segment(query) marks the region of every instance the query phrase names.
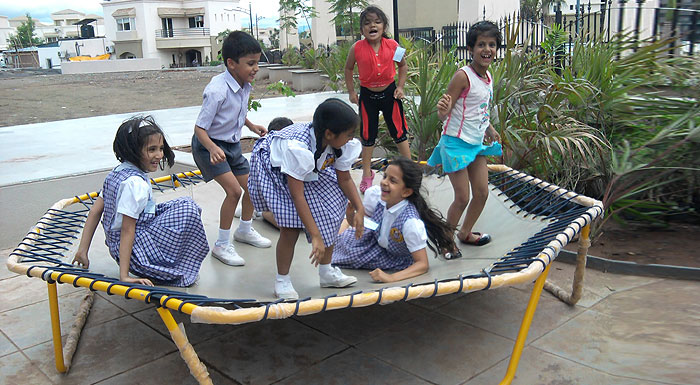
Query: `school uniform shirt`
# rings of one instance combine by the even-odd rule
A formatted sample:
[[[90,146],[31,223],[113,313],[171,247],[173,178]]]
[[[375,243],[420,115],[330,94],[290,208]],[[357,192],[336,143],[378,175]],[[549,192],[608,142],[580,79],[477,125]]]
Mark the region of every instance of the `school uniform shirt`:
[[[365,227],[364,232],[359,239],[355,239],[355,228],[349,228],[340,235],[333,252],[332,265],[344,268],[364,269],[403,270],[414,264],[412,253],[427,247],[427,236],[425,227],[415,206],[409,202],[405,200],[387,209],[385,202],[381,201],[381,191],[379,186],[374,186],[366,190],[364,203],[367,216],[380,225],[375,231]]]
[[[317,162],[314,162],[314,152],[316,148],[316,139],[310,123],[296,123],[280,131],[272,131],[256,142],[251,154],[251,167],[248,184],[251,201],[257,211],[271,211],[280,227],[289,228],[305,228],[299,216],[289,190],[287,176],[304,182],[304,196],[326,247],[335,244],[348,200],[338,184],[336,171],[348,171],[361,152],[361,145],[355,138],[341,148],[342,153],[338,158],[332,148],[327,147]]]
[[[203,103],[196,121],[196,125],[206,130],[210,138],[232,143],[239,142],[242,128],[245,123],[247,113],[248,101],[252,88],[251,83],[245,83],[242,88],[229,72],[226,70],[221,74],[214,76],[206,87],[203,93]]]
[[[155,212],[155,202],[152,196],[152,189],[150,183],[139,175],[134,175],[121,182],[118,188],[116,200],[116,210],[114,219],[109,230],[121,230],[123,215],[137,219],[143,211],[153,215]],[[141,171],[138,167],[129,162],[123,162],[113,170],[119,172],[127,168],[134,170]]]

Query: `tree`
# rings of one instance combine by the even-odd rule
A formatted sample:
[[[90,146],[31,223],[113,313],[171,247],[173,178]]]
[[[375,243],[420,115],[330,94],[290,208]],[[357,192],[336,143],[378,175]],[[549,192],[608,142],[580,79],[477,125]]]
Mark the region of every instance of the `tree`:
[[[10,34],[8,38],[14,47],[23,48],[37,45],[43,43],[43,40],[39,38],[34,36],[35,23],[29,13],[26,13],[27,21],[21,23],[21,25],[17,27],[17,35]]]
[[[301,17],[305,19],[309,32],[311,32],[311,27],[309,23],[309,18],[313,18],[318,16],[318,14],[313,6],[307,5],[305,0],[279,0],[279,10],[281,14],[280,19],[280,28],[286,31],[293,30],[297,30],[298,27],[297,22],[297,17]],[[312,47],[314,45],[313,40],[311,40]]]
[[[331,5],[330,10],[337,15],[332,20],[338,25],[348,28],[352,37],[355,38],[355,30],[361,31],[361,27],[359,24],[359,16],[353,12],[353,8],[356,10],[360,10],[366,7],[369,3],[365,0],[327,0]]]

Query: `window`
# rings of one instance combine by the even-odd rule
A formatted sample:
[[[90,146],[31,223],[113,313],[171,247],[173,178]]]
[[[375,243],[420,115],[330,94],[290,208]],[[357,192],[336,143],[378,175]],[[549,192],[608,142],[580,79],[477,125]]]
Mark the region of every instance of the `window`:
[[[132,30],[132,26],[134,22],[134,18],[118,18],[116,19],[117,25],[117,31],[128,31]]]
[[[189,17],[189,28],[203,28],[204,26],[204,20],[203,16],[199,16]]]

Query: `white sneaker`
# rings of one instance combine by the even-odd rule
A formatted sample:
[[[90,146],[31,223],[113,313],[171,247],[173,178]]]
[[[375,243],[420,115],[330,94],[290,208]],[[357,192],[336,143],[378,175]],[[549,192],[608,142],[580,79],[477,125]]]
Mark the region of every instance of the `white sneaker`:
[[[261,236],[255,229],[251,227],[249,232],[245,233],[241,232],[238,228],[234,233],[233,239],[239,242],[247,243],[256,247],[263,248],[267,248],[271,247],[272,242],[268,239]]]
[[[240,218],[242,214],[242,207],[240,204],[236,209],[234,213],[234,215],[236,218]],[[262,212],[256,211],[254,210],[253,212],[252,219],[256,219],[262,217]]]
[[[325,274],[319,273],[321,287],[326,287],[341,288],[349,286],[357,282],[357,278],[353,276],[348,276],[343,273],[340,268],[333,266],[335,267],[331,267],[329,272]]]
[[[245,264],[245,260],[238,254],[232,244],[228,244],[226,247],[215,245],[212,251],[212,255],[219,260],[224,263],[228,265],[235,266],[242,266]]]
[[[291,281],[285,280],[276,279],[275,284],[274,293],[277,298],[287,300],[296,300],[299,298],[298,294],[293,287]]]

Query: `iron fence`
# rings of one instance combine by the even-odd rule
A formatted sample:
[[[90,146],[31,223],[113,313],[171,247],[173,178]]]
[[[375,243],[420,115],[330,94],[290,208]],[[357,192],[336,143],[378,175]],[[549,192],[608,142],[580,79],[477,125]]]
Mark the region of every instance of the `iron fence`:
[[[526,51],[542,49],[542,44],[552,26],[556,24],[561,26],[567,39],[566,48],[569,52],[577,38],[585,41],[598,40],[609,41],[616,33],[625,32],[635,41],[670,39],[668,54],[672,56],[689,55],[697,55],[700,47],[700,1],[694,1],[692,6],[699,9],[683,8],[679,0],[677,7],[644,7],[645,0],[637,0],[633,3],[627,0],[617,0],[614,5],[612,0],[598,2],[590,2],[563,11],[558,4],[554,6],[552,14],[543,15],[536,19],[527,19],[517,14],[494,20],[501,30],[504,38],[504,47],[509,44]],[[467,48],[467,36],[471,24],[464,22],[457,22],[443,26],[437,31],[431,27],[404,29],[400,29],[399,33],[402,37],[430,42],[433,48],[448,50],[452,47],[456,47],[456,56],[461,60],[469,60]],[[505,48],[501,48],[497,56],[502,58]],[[517,33],[510,35],[505,31],[517,29]],[[507,41],[512,38],[516,41]]]

